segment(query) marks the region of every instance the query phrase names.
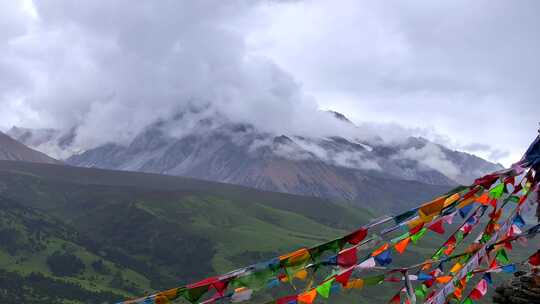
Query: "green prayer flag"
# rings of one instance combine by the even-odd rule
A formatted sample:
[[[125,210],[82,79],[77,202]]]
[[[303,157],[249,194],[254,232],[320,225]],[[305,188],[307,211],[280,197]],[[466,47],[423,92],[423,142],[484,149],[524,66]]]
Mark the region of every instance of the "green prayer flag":
[[[412,210],[405,212],[396,216],[394,219],[396,224],[398,224],[398,225],[409,219],[417,214],[417,210]]]
[[[343,247],[346,242],[343,238],[340,238],[320,245],[313,248],[309,249],[309,252],[311,257],[314,262],[319,262],[320,258],[324,253],[328,251],[334,253],[334,254],[339,252]]]
[[[474,304],[474,300],[473,302],[468,296],[463,303],[464,304]]]
[[[255,290],[259,290],[265,287],[270,279],[276,276],[276,272],[272,269],[268,268],[269,269],[264,269],[256,271],[244,276],[237,277],[231,282],[231,286],[235,288],[244,287]]]
[[[473,274],[474,273],[471,272],[467,273],[466,278],[467,283],[473,276]]]
[[[500,183],[489,191],[489,196],[493,198],[498,199],[503,195],[505,189],[505,185],[504,183]]]
[[[515,203],[518,203],[520,199],[519,196],[513,195],[509,197],[508,200]]]
[[[432,258],[435,260],[439,260],[440,258],[443,254],[445,250],[445,249],[446,248],[443,247],[439,248],[435,254],[434,254]]]
[[[421,298],[425,298],[426,296],[427,291],[427,287],[423,284],[420,285],[420,286],[415,289],[415,293],[417,297]]]
[[[503,249],[501,249],[501,250],[497,252],[496,257],[497,261],[498,261],[502,264],[506,264],[510,262],[510,261],[505,250]]]
[[[480,242],[484,244],[490,240],[491,239],[491,235],[487,234],[483,234],[480,240]]]
[[[464,235],[463,231],[459,230],[460,231],[457,231],[456,235],[455,233],[456,242],[461,242],[463,240],[464,236]]]
[[[316,289],[317,291],[322,297],[327,298],[329,297],[330,293],[331,287],[335,279],[331,279],[318,286]]]
[[[383,275],[377,275],[379,276],[375,276],[369,277],[364,279],[364,285],[367,286],[371,286],[380,284],[385,281],[384,280],[385,276]]]
[[[410,236],[410,233],[408,232],[395,238],[390,241],[393,244],[395,244]]]
[[[411,239],[414,244],[416,244],[424,235],[427,231],[427,228],[425,227],[423,227],[419,232],[411,236]]]

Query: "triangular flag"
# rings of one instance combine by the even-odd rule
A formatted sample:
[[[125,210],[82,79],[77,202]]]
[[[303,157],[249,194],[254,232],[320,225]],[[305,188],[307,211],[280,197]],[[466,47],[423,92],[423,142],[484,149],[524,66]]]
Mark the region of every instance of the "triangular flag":
[[[488,205],[490,199],[489,198],[488,194],[486,193],[484,193],[484,194],[477,198],[476,201],[477,202],[481,203],[483,205]]]
[[[385,243],[385,244],[378,248],[377,250],[373,251],[371,255],[374,256],[376,256],[387,250],[389,248],[389,244],[387,243]]]
[[[367,269],[374,268],[376,265],[375,259],[372,257],[370,257],[370,258],[361,263],[357,266],[357,268],[362,269]]]
[[[410,228],[409,234],[412,235],[416,234],[417,233],[422,230],[423,226],[424,228],[424,224],[423,222],[421,223],[420,224],[416,226],[411,229]]]
[[[337,256],[337,263],[339,266],[347,268],[352,266],[356,264],[357,262],[357,247],[351,247],[340,252]]]
[[[429,229],[439,234],[444,234],[445,232],[442,219],[431,224],[428,228]]]
[[[401,254],[405,251],[411,239],[412,238],[408,237],[404,239],[395,244],[394,247],[397,252]]]
[[[484,296],[487,292],[488,288],[488,284],[486,280],[482,279],[481,279],[476,286],[475,289],[479,291],[482,296]]]
[[[375,261],[381,266],[384,266],[390,264],[392,261],[391,251],[389,250],[387,250],[374,257]]]
[[[347,285],[352,274],[354,269],[352,268],[351,268],[347,270],[337,275],[336,274],[335,280],[340,283],[345,287]]]
[[[524,220],[520,214],[517,214],[514,219],[513,222],[513,224],[517,226],[519,228],[523,228],[525,225],[526,224]]]
[[[275,303],[278,304],[296,304],[297,302],[297,296],[295,295],[291,295],[289,296],[283,297],[279,299],[277,299]]]
[[[528,261],[530,265],[534,266],[536,267],[540,265],[540,250],[537,251],[537,252],[530,257]]]
[[[346,236],[345,239],[349,244],[355,245],[359,244],[362,240],[364,240],[367,235],[368,231],[367,229],[363,228],[360,229]]]
[[[517,269],[516,265],[512,264],[508,265],[506,265],[501,268],[502,270],[502,272],[509,273],[513,273],[517,271]]]
[[[413,235],[411,235],[411,239],[414,244],[415,244],[424,236],[427,231],[427,229],[428,228],[424,227],[417,233]]]
[[[400,293],[402,292],[398,292],[389,302],[391,304],[400,304],[401,300]]]
[[[421,281],[428,281],[433,279],[434,277],[431,275],[421,272],[418,275],[418,280]]]
[[[480,300],[483,296],[477,289],[473,289],[469,295],[469,298],[472,300]]]
[[[298,296],[297,300],[299,303],[312,304],[316,298],[317,294],[317,290],[315,289],[313,289],[309,291],[303,293]]]
[[[329,297],[332,284],[334,280],[334,278],[333,278],[329,280],[320,285],[316,288],[317,291],[322,297],[327,298]]]
[[[473,302],[470,298],[468,298],[462,303],[465,304],[474,304],[474,300]]]
[[[362,279],[355,279],[350,281],[349,281],[345,287],[347,289],[353,289],[351,288],[358,289],[362,289],[364,285],[364,280]]]
[[[436,282],[441,284],[445,284],[451,281],[453,277],[451,276],[441,276],[436,278]]]
[[[501,197],[504,192],[505,188],[505,185],[502,183],[499,184],[491,189],[489,192],[490,197],[493,198],[497,199]]]
[[[465,218],[472,209],[473,207],[473,205],[468,205],[464,207],[457,211],[459,212],[459,213],[462,218]]]
[[[502,249],[498,251],[496,255],[496,259],[502,264],[510,263],[508,262],[510,261],[505,250],[503,249]]]

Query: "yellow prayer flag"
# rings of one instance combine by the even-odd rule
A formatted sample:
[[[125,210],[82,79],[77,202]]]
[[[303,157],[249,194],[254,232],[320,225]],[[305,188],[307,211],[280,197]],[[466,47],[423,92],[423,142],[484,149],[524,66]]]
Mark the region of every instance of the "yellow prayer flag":
[[[458,263],[454,264],[450,271],[452,273],[457,273],[462,267],[461,263],[457,262]]]
[[[301,269],[303,270],[298,271],[295,275],[294,277],[300,280],[305,280],[307,278],[308,274],[308,273],[305,269]]]
[[[361,279],[356,279],[349,281],[345,287],[345,289],[362,289],[364,285],[364,281]]]

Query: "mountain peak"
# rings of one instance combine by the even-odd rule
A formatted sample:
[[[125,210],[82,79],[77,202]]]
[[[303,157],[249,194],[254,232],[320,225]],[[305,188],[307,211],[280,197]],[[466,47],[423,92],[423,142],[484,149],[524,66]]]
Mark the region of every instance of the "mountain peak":
[[[336,111],[330,110],[326,111],[331,114],[337,119],[348,123],[352,124],[354,123],[350,120],[344,115],[343,114]]]

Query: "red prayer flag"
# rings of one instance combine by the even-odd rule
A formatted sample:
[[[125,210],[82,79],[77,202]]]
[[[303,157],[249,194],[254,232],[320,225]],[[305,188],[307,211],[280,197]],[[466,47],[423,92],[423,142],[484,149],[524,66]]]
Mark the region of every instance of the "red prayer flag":
[[[529,264],[536,267],[540,265],[540,250],[539,250],[529,258]]]
[[[515,177],[513,176],[509,176],[511,177],[507,177],[504,181],[505,184],[512,184],[512,186],[515,182]]]
[[[411,229],[409,233],[411,235],[413,235],[417,233],[424,227],[424,223],[422,223],[417,226]]]
[[[398,292],[389,302],[389,303],[394,304],[400,304],[401,299],[400,294],[400,292]]]
[[[360,243],[367,235],[367,229],[363,228],[360,229],[346,236],[345,239],[347,242],[353,245],[356,245]]]
[[[477,185],[479,185],[485,188],[485,189],[489,189],[494,182],[498,180],[499,174],[495,173],[492,174],[489,174],[481,178],[475,180],[474,184]]]
[[[336,275],[335,280],[336,281],[342,284],[343,287],[345,287],[349,281],[350,278],[354,269],[355,268],[352,268],[338,275]]]
[[[479,300],[484,296],[476,289],[475,289],[470,293],[469,298],[473,300]]]
[[[439,234],[444,234],[445,232],[442,220],[439,220],[429,226],[428,229],[429,229]]]
[[[293,301],[296,301],[297,297],[296,295],[293,295],[284,297],[281,298],[276,300],[276,304],[287,304]]]
[[[357,248],[355,247],[351,247],[339,253],[337,257],[337,262],[339,266],[346,267],[350,267],[356,264],[357,262]]]

